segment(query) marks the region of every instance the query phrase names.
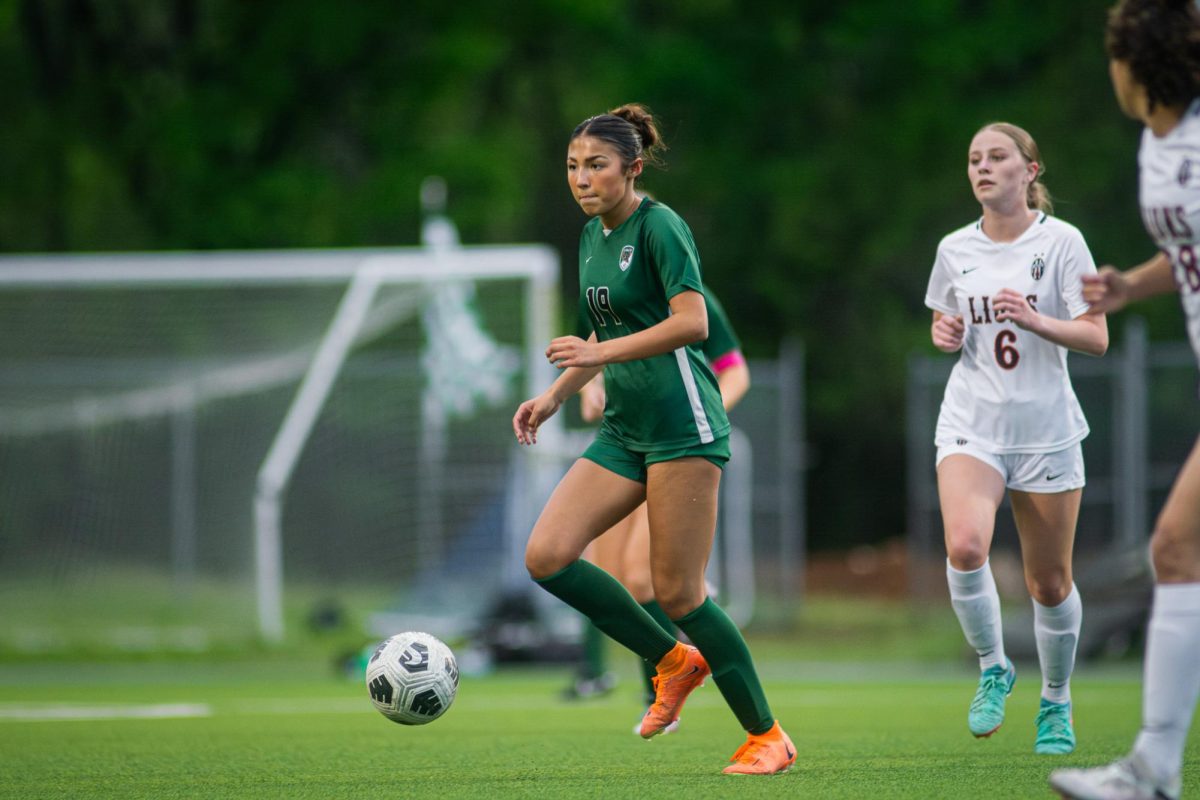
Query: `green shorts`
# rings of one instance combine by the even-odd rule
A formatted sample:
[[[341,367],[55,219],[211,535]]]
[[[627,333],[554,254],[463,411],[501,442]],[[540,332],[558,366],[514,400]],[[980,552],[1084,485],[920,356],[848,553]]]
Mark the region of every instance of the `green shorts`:
[[[647,468],[650,464],[674,460],[687,457],[703,457],[722,469],[730,456],[729,437],[725,436],[708,443],[681,448],[641,452],[631,450],[601,432],[581,456],[612,472],[635,481],[645,483],[647,478]]]

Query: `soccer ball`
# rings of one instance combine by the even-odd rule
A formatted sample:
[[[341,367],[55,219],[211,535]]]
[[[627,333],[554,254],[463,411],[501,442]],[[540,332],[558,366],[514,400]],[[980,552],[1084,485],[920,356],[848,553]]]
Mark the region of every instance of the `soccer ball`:
[[[376,647],[366,666],[365,679],[371,701],[375,708],[391,721],[407,725],[419,725],[428,723],[440,717],[448,710],[456,695],[459,679],[457,661],[448,646],[434,636],[420,632],[405,632],[389,637]]]

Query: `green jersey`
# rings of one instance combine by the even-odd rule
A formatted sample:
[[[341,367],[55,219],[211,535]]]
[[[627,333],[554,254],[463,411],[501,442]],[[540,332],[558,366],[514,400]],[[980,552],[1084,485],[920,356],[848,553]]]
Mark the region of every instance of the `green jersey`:
[[[689,227],[673,210],[646,197],[634,213],[607,236],[598,217],[586,224],[580,242],[581,317],[585,313],[600,342],[645,330],[665,320],[670,314],[669,300],[684,290],[703,292],[698,252]],[[730,426],[721,402],[718,385],[698,342],[649,358],[604,366],[606,404],[601,429],[629,450],[646,451],[679,448],[708,443],[729,434]]]
[[[723,357],[735,352],[740,352],[741,344],[723,307],[706,285],[703,290],[708,321],[708,338],[701,343],[701,349],[711,369],[718,373],[716,362]],[[594,328],[586,299],[579,306],[578,334],[583,338],[589,336]]]

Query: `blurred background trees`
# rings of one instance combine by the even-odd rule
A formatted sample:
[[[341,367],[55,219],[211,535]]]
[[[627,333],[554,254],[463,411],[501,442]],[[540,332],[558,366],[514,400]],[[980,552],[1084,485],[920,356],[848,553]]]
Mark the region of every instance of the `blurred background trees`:
[[[752,356],[772,357],[782,336],[795,333],[809,344],[810,545],[822,550],[884,539],[903,532],[903,380],[908,353],[929,348],[924,290],[938,239],[979,214],[965,179],[966,144],[980,125],[1001,118],[1027,127],[1039,142],[1059,215],[1082,229],[1099,263],[1129,265],[1151,254],[1135,205],[1137,126],[1121,116],[1111,96],[1103,50],[1104,4],[1071,0],[1033,6],[1013,0],[857,0],[853,3],[705,0],[487,3],[182,0],[0,0],[0,252],[383,246],[412,245],[419,239],[419,183],[430,174],[444,175],[450,189],[448,209],[466,243],[549,242],[564,259],[564,313],[573,320],[578,232],[584,220],[564,184],[566,138],[579,120],[626,101],[641,101],[658,113],[669,146],[667,171],[648,173],[644,186],[687,218],[701,247],[706,280],[721,295]],[[1183,328],[1170,298],[1146,306],[1153,338],[1180,338]]]

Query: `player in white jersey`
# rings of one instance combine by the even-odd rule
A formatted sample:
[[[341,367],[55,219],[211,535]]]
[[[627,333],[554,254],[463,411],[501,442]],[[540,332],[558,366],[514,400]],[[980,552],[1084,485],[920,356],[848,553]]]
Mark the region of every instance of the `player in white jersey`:
[[[968,714],[968,728],[977,737],[989,737],[1000,727],[1016,673],[1003,648],[999,599],[988,559],[997,514],[1007,488],[1021,544],[1026,585],[1033,599],[1035,632],[1043,679],[1034,750],[1044,754],[1070,753],[1075,745],[1069,686],[1083,608],[1072,578],[1071,557],[1084,477],[1081,442],[1089,431],[1067,373],[1066,350],[1102,355],[1108,344],[1105,315],[1087,311],[1079,280],[1096,269],[1080,231],[1050,215],[1049,195],[1040,179],[1044,166],[1035,142],[1025,130],[1007,123],[992,123],[974,135],[968,151],[968,178],[983,212],[980,220],[945,237],[940,244],[924,302],[933,310],[932,340],[942,352],[962,352],[947,384],[936,432],[938,485],[947,552],[947,572],[951,601],[968,642],[979,653],[981,677]]]
[[[1139,152],[1140,204],[1144,224],[1161,251],[1152,259],[1123,274],[1105,266],[1095,278],[1085,279],[1084,296],[1095,310],[1117,311],[1131,301],[1179,289],[1191,342],[1200,359],[1200,50],[1200,13],[1191,0],[1124,0],[1109,12],[1106,43],[1115,95],[1123,112],[1145,124]],[[1054,770],[1049,783],[1064,797],[1080,800],[1174,800],[1180,796],[1184,749],[1200,687],[1200,441],[1185,460],[1156,522],[1150,545],[1156,580],[1144,665],[1142,726],[1129,755],[1101,768]]]

